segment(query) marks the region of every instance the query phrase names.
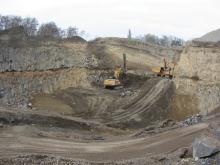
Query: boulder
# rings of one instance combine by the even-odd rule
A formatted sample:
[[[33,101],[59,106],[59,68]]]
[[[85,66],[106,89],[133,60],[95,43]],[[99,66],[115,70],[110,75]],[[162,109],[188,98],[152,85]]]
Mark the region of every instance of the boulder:
[[[196,159],[201,158],[205,158],[213,155],[219,152],[220,150],[219,143],[215,138],[211,137],[201,137],[203,138],[198,138],[194,141],[193,146],[193,157]]]
[[[220,128],[218,128],[215,130],[215,134],[219,140],[220,138]]]
[[[199,159],[197,162],[198,165],[219,165],[220,163],[220,154],[218,154],[214,155],[214,156],[202,159]]]

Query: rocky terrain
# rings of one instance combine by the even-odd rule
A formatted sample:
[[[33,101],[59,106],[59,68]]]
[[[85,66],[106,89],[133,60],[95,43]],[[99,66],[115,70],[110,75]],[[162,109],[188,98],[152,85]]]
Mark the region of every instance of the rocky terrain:
[[[188,44],[183,48],[167,48],[131,40],[119,38],[100,38],[88,42],[82,39],[62,40],[42,39],[36,38],[28,39],[19,32],[11,34],[6,32],[0,34],[0,144],[0,164],[178,164],[182,165],[211,162],[218,162],[219,143],[218,130],[220,94],[219,83],[220,78],[219,57],[220,50],[219,43],[202,42],[194,41]],[[122,81],[123,86],[118,87],[114,90],[103,89],[103,79],[113,75],[113,69],[118,65],[122,65],[124,52],[127,57],[128,74]],[[170,61],[177,63],[174,79],[160,78],[156,77],[150,72],[152,67],[163,66],[164,56]]]
[[[219,84],[220,74],[219,75],[220,69],[219,61],[220,59],[220,51],[219,44],[207,43],[203,43],[194,41],[190,44],[186,46],[181,55],[176,71],[177,79],[176,77],[175,82],[177,89],[176,93],[180,95],[175,98],[181,102],[179,104],[177,100],[177,108],[181,104],[190,109],[194,109],[195,112],[200,112],[204,114],[210,113],[219,107],[220,100],[220,88]]]
[[[163,56],[168,52],[172,55],[171,58],[176,57],[182,50],[170,50],[163,48],[158,49],[154,46],[134,41],[129,41],[124,39],[114,38],[101,38],[91,42],[87,42],[82,40],[43,40],[37,39],[22,40],[14,39],[15,34],[8,35],[11,37],[5,37],[6,34],[0,36],[4,36],[4,38],[0,40],[0,68],[1,74],[0,79],[4,79],[0,84],[1,96],[0,103],[8,105],[17,104],[27,104],[28,98],[33,93],[51,93],[59,89],[65,89],[69,87],[87,87],[92,83],[102,84],[103,78],[108,73],[112,72],[116,65],[122,65],[122,54],[126,52],[129,69],[140,70],[144,73],[153,66],[161,65]]]

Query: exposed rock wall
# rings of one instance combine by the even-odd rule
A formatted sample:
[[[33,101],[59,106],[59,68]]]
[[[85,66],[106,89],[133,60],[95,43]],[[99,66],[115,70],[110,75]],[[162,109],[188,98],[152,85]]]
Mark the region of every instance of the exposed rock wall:
[[[97,84],[103,79],[102,73],[106,71],[91,70],[84,68],[74,68],[72,69],[63,69],[55,71],[29,72],[9,72],[0,74],[0,104],[5,104],[9,105],[18,104],[25,104],[28,102],[28,98],[33,94],[38,93],[52,93],[57,90],[65,89],[71,87],[82,87],[89,88],[93,82]]]
[[[190,112],[199,112],[203,114],[206,114],[214,110],[220,106],[220,82],[219,84],[220,76],[220,46],[217,44],[205,43],[193,42],[185,48],[181,55],[180,60],[177,67],[176,74],[175,85],[176,83],[177,92],[176,90],[177,95],[182,96],[181,98],[174,98],[176,103],[174,103],[178,111],[184,111],[184,106],[190,109],[194,109]],[[182,107],[176,105],[181,102]]]
[[[190,45],[186,47],[181,55],[177,70],[178,77],[183,77],[188,78],[197,79],[211,83],[215,83],[219,81],[220,81],[220,44],[214,44],[208,43],[204,44],[204,43],[195,42],[190,44]]]
[[[86,67],[88,64],[88,54],[86,49],[87,45],[86,43],[74,43],[69,42],[67,43],[42,43],[37,46],[24,46],[20,47],[6,46],[4,45],[0,46],[0,72],[11,71],[39,71],[53,69],[61,68],[80,67]]]

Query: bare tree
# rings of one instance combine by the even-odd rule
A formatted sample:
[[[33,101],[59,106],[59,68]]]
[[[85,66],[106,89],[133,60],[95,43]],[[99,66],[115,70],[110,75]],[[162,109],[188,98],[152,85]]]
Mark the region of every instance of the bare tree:
[[[37,30],[38,22],[36,18],[26,17],[28,18],[24,18],[22,22],[22,25],[24,28],[25,33],[29,36],[33,36],[35,35]]]
[[[39,34],[37,35],[41,37],[52,38],[59,38],[60,36],[60,30],[54,22],[51,22],[43,24],[39,27],[37,34]]]
[[[79,36],[81,37],[85,37],[87,35],[85,31],[83,29],[81,32],[80,30]]]
[[[9,19],[10,17],[10,21],[9,28],[18,27],[22,25],[22,17],[18,16],[10,16]]]
[[[4,28],[2,21],[2,15],[0,15],[0,30],[3,30]]]
[[[78,30],[79,29],[75,27],[71,27],[71,25],[67,30],[67,38],[72,38],[70,37],[78,36],[79,35]]]
[[[183,39],[173,36],[168,36],[164,35],[161,37],[159,37],[155,35],[151,34],[146,34],[148,35],[144,35],[136,37],[136,40],[143,41],[141,42],[146,42],[158,45],[162,45],[163,46],[168,47],[183,46],[185,41]]]
[[[3,30],[11,28],[18,27],[22,25],[22,18],[19,16],[1,16],[0,21],[0,26],[1,30]]]
[[[39,29],[37,31],[38,24],[38,20],[35,18],[29,17],[23,18],[19,16],[10,16],[6,15],[6,16],[0,14],[0,30],[4,30],[17,27],[21,27],[23,31],[27,36],[32,36],[37,35],[41,37],[54,38],[70,38],[76,36],[81,36],[88,35],[84,32],[86,31],[79,31],[79,29],[75,27],[70,26],[68,29],[62,29],[58,28],[56,24],[54,22],[50,22],[46,23],[40,25]]]
[[[145,43],[146,42],[148,42],[154,44],[159,44],[159,38],[156,36],[152,34],[148,34],[144,36]]]
[[[67,34],[66,30],[62,29],[59,29],[59,34],[60,38],[67,38],[67,35],[66,32]]]
[[[2,30],[4,30],[8,28],[9,28],[10,20],[9,16],[2,16],[1,19],[1,24]]]

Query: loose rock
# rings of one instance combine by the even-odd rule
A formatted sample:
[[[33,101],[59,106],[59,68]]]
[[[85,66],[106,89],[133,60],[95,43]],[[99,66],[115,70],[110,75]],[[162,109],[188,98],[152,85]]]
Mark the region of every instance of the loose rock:
[[[220,150],[219,144],[217,140],[211,137],[204,137],[202,138],[196,139],[193,144],[193,156],[195,159],[198,158],[203,158],[211,156],[219,152]]]

